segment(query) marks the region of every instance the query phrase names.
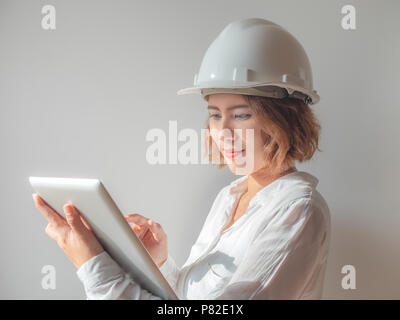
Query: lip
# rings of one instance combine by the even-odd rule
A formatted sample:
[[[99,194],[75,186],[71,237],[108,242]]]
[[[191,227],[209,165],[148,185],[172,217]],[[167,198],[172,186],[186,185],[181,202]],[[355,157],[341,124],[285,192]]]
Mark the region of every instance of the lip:
[[[231,150],[223,150],[223,152],[226,156],[227,157],[232,159],[233,158],[242,153],[245,149],[237,151]]]

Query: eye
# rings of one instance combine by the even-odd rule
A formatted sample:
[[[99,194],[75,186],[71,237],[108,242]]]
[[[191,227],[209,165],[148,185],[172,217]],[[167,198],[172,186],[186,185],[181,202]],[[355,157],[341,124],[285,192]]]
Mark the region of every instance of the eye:
[[[217,114],[211,114],[210,113],[209,118],[220,118],[221,116]]]
[[[235,115],[235,119],[236,118],[243,120],[250,118],[252,116],[249,114],[242,114],[238,115]]]

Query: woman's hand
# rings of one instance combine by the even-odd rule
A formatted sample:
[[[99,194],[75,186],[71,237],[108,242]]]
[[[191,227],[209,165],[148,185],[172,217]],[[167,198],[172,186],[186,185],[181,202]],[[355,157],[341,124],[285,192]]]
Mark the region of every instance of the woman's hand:
[[[160,224],[156,223],[152,220],[145,217],[139,214],[129,214],[124,216],[128,222],[132,224],[131,226],[133,230],[142,242],[158,267],[161,267],[166,260],[168,256],[168,245],[167,236]]]
[[[58,245],[62,248],[67,256],[75,266],[77,269],[88,260],[104,251],[104,250],[93,233],[89,225],[72,204],[65,204],[63,208],[66,216],[66,219],[52,208],[37,194],[33,194],[33,199],[36,207],[44,216],[49,222],[45,230],[46,234],[51,238],[56,241]]]

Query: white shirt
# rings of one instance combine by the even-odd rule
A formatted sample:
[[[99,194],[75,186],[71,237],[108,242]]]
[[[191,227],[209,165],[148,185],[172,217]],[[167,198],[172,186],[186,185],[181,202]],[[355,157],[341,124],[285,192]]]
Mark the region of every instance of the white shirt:
[[[186,262],[179,268],[170,254],[160,270],[180,299],[321,299],[330,241],[330,213],[327,203],[316,189],[319,180],[309,173],[302,171],[295,171],[275,180],[257,192],[250,202],[246,212],[221,234],[222,229],[231,221],[231,215],[242,193],[247,190],[247,175],[240,177],[222,189],[217,196]],[[84,286],[87,299],[162,299],[153,295],[132,280],[105,251],[86,262],[76,271]]]

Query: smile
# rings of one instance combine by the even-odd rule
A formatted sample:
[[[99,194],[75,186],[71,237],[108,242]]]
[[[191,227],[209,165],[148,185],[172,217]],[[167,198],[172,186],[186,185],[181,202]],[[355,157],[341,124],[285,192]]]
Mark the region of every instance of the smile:
[[[226,157],[231,159],[236,157],[244,151],[244,149],[240,151],[224,151],[224,153]]]

